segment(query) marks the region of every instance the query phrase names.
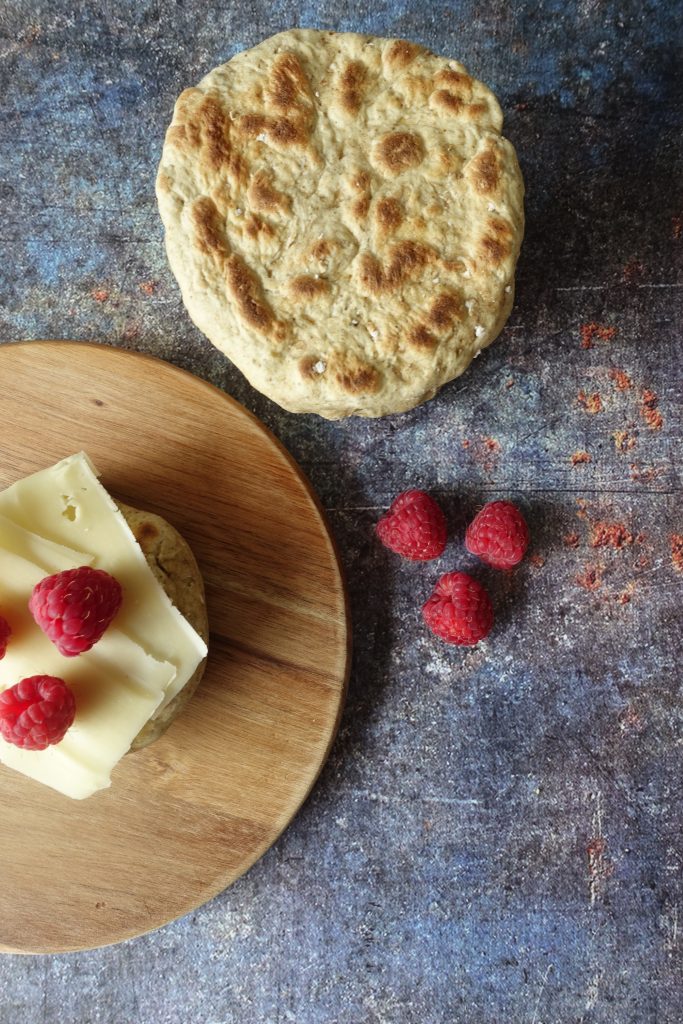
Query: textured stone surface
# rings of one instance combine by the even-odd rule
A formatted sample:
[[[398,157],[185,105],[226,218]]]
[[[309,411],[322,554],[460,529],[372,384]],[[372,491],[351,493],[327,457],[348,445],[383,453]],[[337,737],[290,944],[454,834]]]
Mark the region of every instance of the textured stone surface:
[[[52,958],[0,957],[0,1019],[4,1022],[199,1024],[493,1024],[677,1024],[682,1019],[681,574],[672,561],[671,537],[682,534],[680,465],[682,291],[680,7],[667,2],[379,2],[125,2],[103,5],[56,2],[5,3],[0,9],[0,249],[0,338],[88,337],[158,354],[221,386],[261,416],[304,466],[330,514],[349,577],[355,628],[354,672],[339,740],[313,796],[274,848],[238,883],[206,907],[161,931],[115,948]],[[400,418],[336,424],[284,413],[252,390],[190,325],[165,261],[152,187],[161,144],[176,93],[237,50],[293,23],[407,36],[461,60],[499,94],[526,178],[528,224],[515,311],[501,339],[432,403]],[[511,576],[476,570],[490,585],[499,620],[490,639],[472,652],[452,651],[424,633],[417,610],[441,570],[475,565],[460,544],[467,516],[490,495],[510,495],[521,503],[533,528],[533,558]],[[425,486],[444,499],[455,537],[438,563],[414,567],[378,550],[370,531],[381,510],[406,486]]]

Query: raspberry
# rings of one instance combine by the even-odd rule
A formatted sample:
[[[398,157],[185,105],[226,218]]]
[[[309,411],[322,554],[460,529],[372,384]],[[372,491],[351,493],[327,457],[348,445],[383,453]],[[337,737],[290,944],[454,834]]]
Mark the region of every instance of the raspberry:
[[[34,587],[29,603],[29,608],[37,624],[55,645],[63,656],[72,657],[89,650],[102,636],[118,611],[122,600],[122,589],[118,581],[105,571],[83,566],[44,578]]]
[[[376,531],[381,542],[391,550],[411,560],[424,561],[438,557],[445,549],[447,537],[447,524],[442,510],[431,497],[421,490],[411,490],[403,493],[395,499],[389,510],[377,524]]]
[[[59,743],[75,719],[75,696],[62,679],[47,675],[37,675],[26,678],[0,694],[0,734],[5,741],[27,750],[43,750],[49,745]]]
[[[518,564],[523,558],[529,542],[529,536],[527,524],[519,511],[512,503],[505,501],[494,501],[484,506],[467,529],[465,539],[466,548],[493,568],[508,569]]]
[[[9,624],[4,617],[0,616],[0,660],[4,657],[9,639],[12,633],[12,630]]]
[[[448,643],[465,646],[472,646],[488,635],[493,625],[493,609],[487,592],[477,580],[462,572],[453,572],[443,575],[438,581],[434,591],[423,607],[423,617],[431,630]]]

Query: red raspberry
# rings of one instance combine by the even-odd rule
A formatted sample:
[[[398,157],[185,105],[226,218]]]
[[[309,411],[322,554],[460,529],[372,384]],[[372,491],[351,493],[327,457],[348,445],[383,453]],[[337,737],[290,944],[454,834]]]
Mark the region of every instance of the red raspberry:
[[[62,655],[68,657],[75,656],[88,650],[100,639],[118,611],[122,600],[122,588],[118,581],[105,571],[85,566],[64,571],[43,579],[34,588],[29,603],[29,608],[37,624],[55,645]]]
[[[421,490],[411,490],[403,493],[396,498],[388,511],[377,524],[376,531],[379,538],[384,545],[393,551],[411,560],[424,561],[438,557],[445,549],[447,537],[447,524],[442,510],[431,497]]]
[[[0,616],[0,660],[4,657],[9,639],[12,633],[12,630],[9,624],[4,617]]]
[[[47,675],[36,675],[22,680],[0,694],[0,734],[5,741],[27,750],[43,750],[49,745],[59,743],[75,719],[75,696],[62,679]]]
[[[474,645],[489,634],[493,624],[493,609],[487,592],[477,580],[462,572],[454,572],[443,575],[438,581],[434,591],[423,607],[423,616],[430,629],[438,636],[449,643],[466,646]]]
[[[484,506],[467,529],[465,539],[466,548],[489,565],[498,569],[508,569],[518,564],[523,558],[529,542],[529,536],[527,524],[519,511],[512,503],[505,501],[494,501]]]

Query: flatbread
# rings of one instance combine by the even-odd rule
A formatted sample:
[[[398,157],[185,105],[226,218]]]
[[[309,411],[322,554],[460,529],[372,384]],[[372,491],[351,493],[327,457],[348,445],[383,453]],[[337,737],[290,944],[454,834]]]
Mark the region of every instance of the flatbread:
[[[408,41],[298,29],[275,35],[210,72],[197,86],[180,94],[166,138],[157,179],[157,194],[169,260],[190,316],[203,333],[242,370],[253,385],[286,409],[336,418],[352,415],[375,416],[404,411],[433,396],[443,384],[462,373],[474,357],[499,334],[512,308],[515,266],[523,232],[523,182],[513,147],[501,136],[502,114],[494,95],[456,61],[439,57]]]
[[[187,543],[174,527],[161,517],[155,514],[135,509],[121,502],[117,503],[141,548],[152,571],[175,606],[194,628],[204,641],[208,642],[209,632],[202,576],[192,552]],[[181,691],[164,707],[158,710],[143,727],[131,745],[130,751],[141,749],[159,738],[183,709],[195,691],[203,675],[205,664],[204,659]]]

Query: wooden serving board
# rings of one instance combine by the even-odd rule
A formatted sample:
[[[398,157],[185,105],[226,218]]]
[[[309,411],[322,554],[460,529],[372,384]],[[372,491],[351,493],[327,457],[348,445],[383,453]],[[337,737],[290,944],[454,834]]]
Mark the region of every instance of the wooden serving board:
[[[3,382],[0,488],[83,448],[91,456],[113,496],[164,516],[186,536],[197,558],[205,580],[211,635],[206,675],[191,703],[162,739],[141,752],[126,756],[114,772],[111,788],[77,802],[0,766],[0,858],[3,894],[0,916],[0,951],[38,953],[94,948],[139,935],[192,910],[227,887],[262,855],[293,817],[310,790],[330,749],[342,709],[349,662],[349,633],[345,591],[334,544],[312,490],[289,455],[256,418],[212,386],[158,359],[100,345],[47,341],[0,346],[0,375]]]

